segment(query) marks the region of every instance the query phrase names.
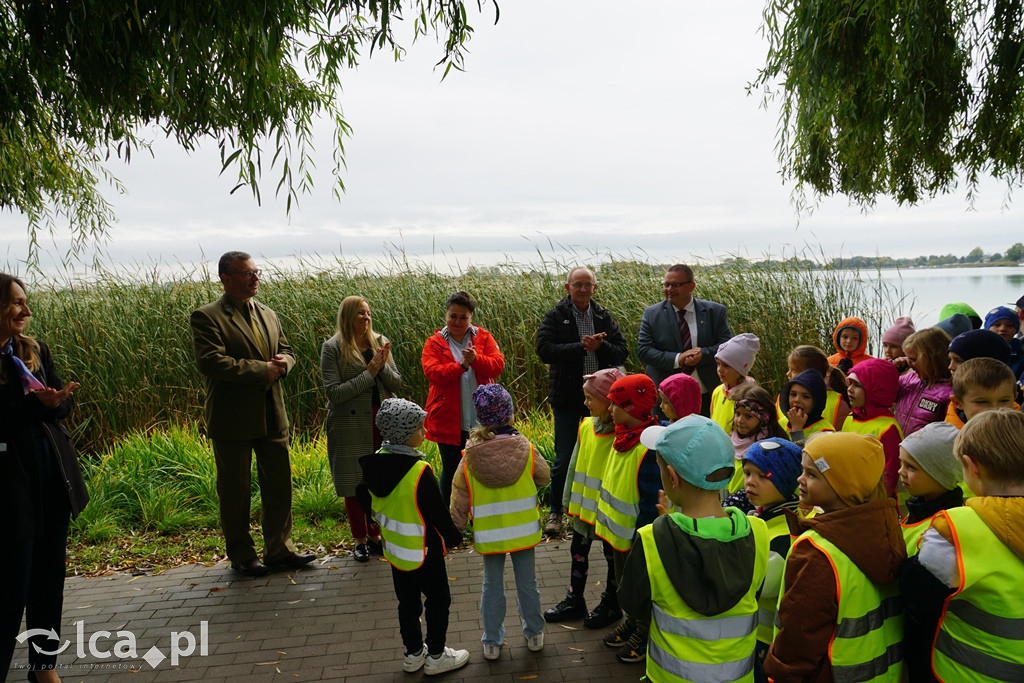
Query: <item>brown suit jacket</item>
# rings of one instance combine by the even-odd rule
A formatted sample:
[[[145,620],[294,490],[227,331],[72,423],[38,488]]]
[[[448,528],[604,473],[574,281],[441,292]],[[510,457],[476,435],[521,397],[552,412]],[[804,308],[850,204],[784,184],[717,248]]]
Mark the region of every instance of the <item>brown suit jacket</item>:
[[[266,361],[260,352],[244,312],[238,309],[225,294],[218,300],[192,312],[190,319],[196,365],[206,381],[207,393],[205,408],[208,435],[211,439],[236,440],[283,436],[289,429],[280,380],[268,384]],[[283,333],[275,311],[254,300],[257,315],[268,335],[270,356],[280,354],[287,360],[289,373],[295,362],[294,354]]]

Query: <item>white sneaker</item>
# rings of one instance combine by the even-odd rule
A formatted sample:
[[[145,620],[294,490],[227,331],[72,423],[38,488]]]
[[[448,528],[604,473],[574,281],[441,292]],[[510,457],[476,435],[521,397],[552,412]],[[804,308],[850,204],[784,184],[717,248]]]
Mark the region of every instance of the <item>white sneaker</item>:
[[[494,645],[483,643],[483,655],[485,659],[491,661],[499,659],[501,652],[501,645]]]
[[[425,644],[417,654],[405,654],[403,661],[403,670],[408,673],[413,673],[419,671],[424,665],[425,659],[427,655],[427,650]]]
[[[424,664],[423,673],[428,676],[440,674],[458,669],[466,665],[469,660],[469,655],[468,651],[463,649],[457,650],[446,646],[444,650],[439,656],[427,656]]]
[[[528,650],[532,652],[538,652],[543,650],[544,646],[544,633],[543,631],[534,636],[526,638]]]

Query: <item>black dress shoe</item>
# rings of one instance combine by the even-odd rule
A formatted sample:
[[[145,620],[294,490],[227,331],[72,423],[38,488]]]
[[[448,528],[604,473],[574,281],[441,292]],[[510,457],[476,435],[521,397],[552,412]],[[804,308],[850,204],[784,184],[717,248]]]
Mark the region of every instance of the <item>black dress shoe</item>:
[[[230,567],[234,570],[246,576],[255,577],[259,577],[267,575],[270,571],[267,566],[260,562],[258,558],[254,557],[242,562],[232,562]]]
[[[304,567],[316,559],[316,555],[312,553],[302,554],[293,551],[283,556],[269,560],[265,563],[270,570],[297,569]]]
[[[587,609],[585,601],[582,597],[578,597],[571,593],[568,593],[563,600],[554,607],[550,608],[544,612],[544,620],[550,623],[580,619],[587,615]]]
[[[370,548],[366,543],[356,545],[356,546],[353,552],[353,556],[356,561],[365,563],[369,561],[370,557]]]
[[[613,598],[609,599],[607,594],[602,594],[602,598],[599,604],[587,614],[583,621],[584,627],[592,629],[604,628],[619,621],[622,616],[622,611],[618,605],[617,600]]]

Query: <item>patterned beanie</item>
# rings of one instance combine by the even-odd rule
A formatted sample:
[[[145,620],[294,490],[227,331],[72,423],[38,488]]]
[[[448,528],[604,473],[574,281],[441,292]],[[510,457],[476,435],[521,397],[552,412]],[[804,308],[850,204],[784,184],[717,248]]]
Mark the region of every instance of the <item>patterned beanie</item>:
[[[802,452],[800,447],[791,441],[777,437],[773,437],[756,442],[749,447],[742,460],[748,461],[760,469],[764,475],[787,500],[795,497],[798,484],[797,480],[802,471]]]
[[[1004,306],[999,306],[991,310],[986,314],[983,325],[984,329],[989,329],[996,322],[1000,320],[1009,320],[1018,332],[1020,328],[1020,320],[1016,312],[1008,307]]]
[[[417,404],[409,400],[398,398],[389,398],[381,402],[376,418],[376,425],[384,442],[395,444],[405,444],[419,428],[423,423],[427,413]]]
[[[493,427],[509,424],[513,417],[513,400],[509,393],[501,384],[492,383],[478,386],[472,394],[472,399],[478,420],[481,425]]]
[[[633,374],[621,378],[615,381],[610,388],[607,397],[609,401],[623,409],[632,417],[639,420],[646,420],[651,414],[657,399],[657,391],[652,379],[644,374]]]

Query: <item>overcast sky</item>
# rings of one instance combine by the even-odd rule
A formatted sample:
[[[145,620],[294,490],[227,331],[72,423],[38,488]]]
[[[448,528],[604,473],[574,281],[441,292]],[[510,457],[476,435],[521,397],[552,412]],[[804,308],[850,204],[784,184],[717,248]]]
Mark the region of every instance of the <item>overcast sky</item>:
[[[438,44],[422,39],[400,64],[379,53],[346,77],[342,102],[354,135],[347,141],[346,193],[339,203],[331,194],[330,130],[324,126],[316,191],[288,216],[273,194],[278,172],[267,172],[263,207],[245,189],[229,196],[235,177],[220,177],[215,144],[189,157],[164,140],[154,139],[155,159],[137,155],[129,167],[117,162],[111,167],[128,192],[111,198],[119,219],[107,251],[116,262],[137,264],[210,262],[227,249],[242,248],[265,260],[312,254],[372,264],[399,250],[444,269],[535,259],[538,251],[556,259],[564,249],[583,255],[636,253],[659,262],[788,252],[807,243],[829,255],[965,253],[975,246],[999,252],[1020,238],[1021,199],[1005,208],[1002,185],[988,182],[971,212],[962,192],[907,209],[885,202],[866,215],[843,198],[827,199],[811,217],[797,217],[780,179],[775,151],[777,113],[762,109],[760,97],[744,90],[764,61],[765,43],[759,34],[761,3],[748,0],[610,2],[606,0],[505,0],[498,25],[493,25],[493,6],[476,16],[466,73],[452,73],[443,83],[433,65],[442,54]],[[8,245],[0,263],[14,263],[26,253],[25,218],[5,213],[0,219],[0,236]]]

